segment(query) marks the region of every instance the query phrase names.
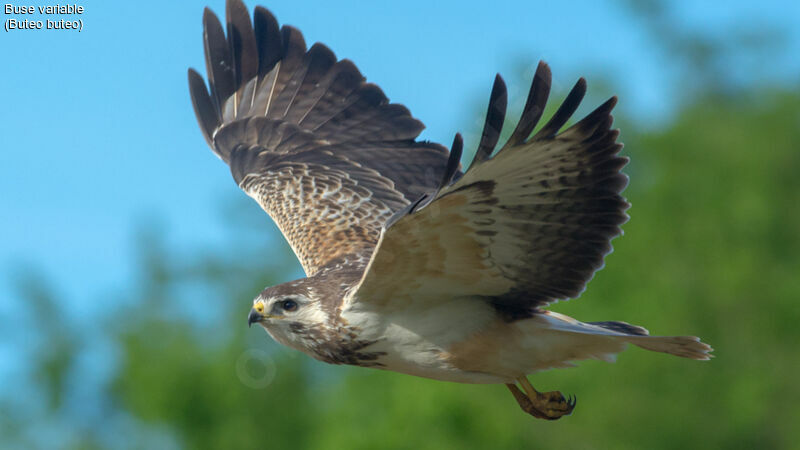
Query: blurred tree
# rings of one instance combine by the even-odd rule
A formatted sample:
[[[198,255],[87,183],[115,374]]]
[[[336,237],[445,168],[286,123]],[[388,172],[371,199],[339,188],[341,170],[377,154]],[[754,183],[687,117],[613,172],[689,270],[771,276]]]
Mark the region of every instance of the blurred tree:
[[[661,0],[620,0],[621,4],[643,22],[664,62],[667,70],[676,70],[680,73],[678,81],[680,88],[676,90],[682,100],[691,102],[698,96],[732,96],[758,82],[769,80],[776,82],[779,75],[773,71],[773,67],[782,56],[781,50],[785,48],[788,30],[767,26],[762,22],[746,16],[739,17],[727,26],[713,28],[703,26],[704,20],[693,26],[679,15],[680,3]],[[706,20],[718,19],[707,16]],[[719,30],[714,34],[711,30]]]

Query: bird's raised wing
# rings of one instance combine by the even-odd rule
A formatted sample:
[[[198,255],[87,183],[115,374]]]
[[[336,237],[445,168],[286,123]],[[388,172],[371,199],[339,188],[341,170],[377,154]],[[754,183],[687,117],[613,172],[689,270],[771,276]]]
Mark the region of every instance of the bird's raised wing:
[[[504,119],[507,100],[505,86],[500,76],[496,78],[481,142],[469,170],[455,182],[442,187],[432,200],[408,207],[396,216],[382,234],[380,243],[359,287],[350,301],[389,304],[409,292],[417,300],[427,297],[434,301],[461,296],[481,296],[508,318],[525,316],[538,307],[559,299],[574,298],[580,294],[611,248],[610,240],[622,232],[620,227],[628,218],[625,212],[629,205],[620,194],[628,182],[620,171],[628,159],[617,155],[622,146],[616,142],[618,131],[610,129],[615,98],[610,99],[586,117],[560,133],[561,129],[577,108],[585,93],[586,83],[581,78],[551,119],[532,136],[533,131],[543,112],[550,91],[551,75],[546,64],[540,63],[519,123],[506,144],[492,157]]]
[[[203,18],[208,87],[196,71],[189,69],[189,85],[195,111],[204,136],[215,153],[230,166],[235,182],[274,219],[296,253],[308,275],[341,258],[368,261],[386,219],[425,192],[435,188],[447,162],[447,149],[437,144],[414,141],[424,127],[403,105],[390,104],[378,85],[368,84],[352,62],[337,59],[331,50],[317,42],[308,51],[301,33],[291,26],[280,27],[271,12],[257,6],[252,22],[242,0],[229,0],[226,5],[227,37],[217,17],[207,8]]]

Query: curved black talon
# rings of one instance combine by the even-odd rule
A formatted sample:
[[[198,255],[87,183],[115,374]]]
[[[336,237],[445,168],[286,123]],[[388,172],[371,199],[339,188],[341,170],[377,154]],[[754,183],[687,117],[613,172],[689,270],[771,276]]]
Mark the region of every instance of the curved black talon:
[[[572,395],[569,395],[566,402],[569,408],[571,409],[575,407],[577,400],[576,396]]]
[[[519,390],[515,384],[507,384],[507,386],[519,404],[523,411],[539,419],[552,420],[556,420],[566,415],[571,415],[577,403],[577,398],[574,394],[566,397],[561,392],[555,391],[541,393],[534,390],[531,386],[531,390],[535,395],[532,397]]]

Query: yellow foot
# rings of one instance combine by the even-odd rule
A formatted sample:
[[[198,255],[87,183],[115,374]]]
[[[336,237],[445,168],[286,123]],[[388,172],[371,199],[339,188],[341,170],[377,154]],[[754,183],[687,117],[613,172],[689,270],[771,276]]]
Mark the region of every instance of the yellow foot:
[[[507,386],[515,398],[522,409],[527,413],[537,418],[549,420],[555,420],[565,415],[571,414],[576,404],[576,398],[572,397],[568,399],[563,396],[560,392],[556,391],[541,393],[535,390],[525,377],[522,377],[517,380],[526,392],[524,393],[514,384],[507,384]]]

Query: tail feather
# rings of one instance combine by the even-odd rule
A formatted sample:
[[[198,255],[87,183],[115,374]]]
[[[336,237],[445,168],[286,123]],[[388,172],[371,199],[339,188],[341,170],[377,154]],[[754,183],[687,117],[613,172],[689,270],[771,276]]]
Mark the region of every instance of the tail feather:
[[[630,343],[647,350],[666,353],[681,357],[697,360],[709,360],[713,355],[709,354],[714,350],[711,346],[702,342],[698,337],[692,336],[640,336],[627,339]]]
[[[564,315],[551,311],[545,311],[539,316],[548,321],[549,328],[572,333],[606,336],[612,338],[617,341],[621,340],[647,350],[665,353],[696,360],[711,360],[713,348],[694,336],[650,336],[645,328],[618,321],[594,322],[585,323]]]
[[[609,321],[605,322],[588,322],[589,324],[601,327],[608,330],[626,335],[631,337],[624,340],[646,350],[666,353],[682,357],[698,360],[708,360],[713,356],[709,353],[713,351],[712,347],[700,341],[700,338],[693,336],[649,336],[648,330],[642,327],[618,321]]]

